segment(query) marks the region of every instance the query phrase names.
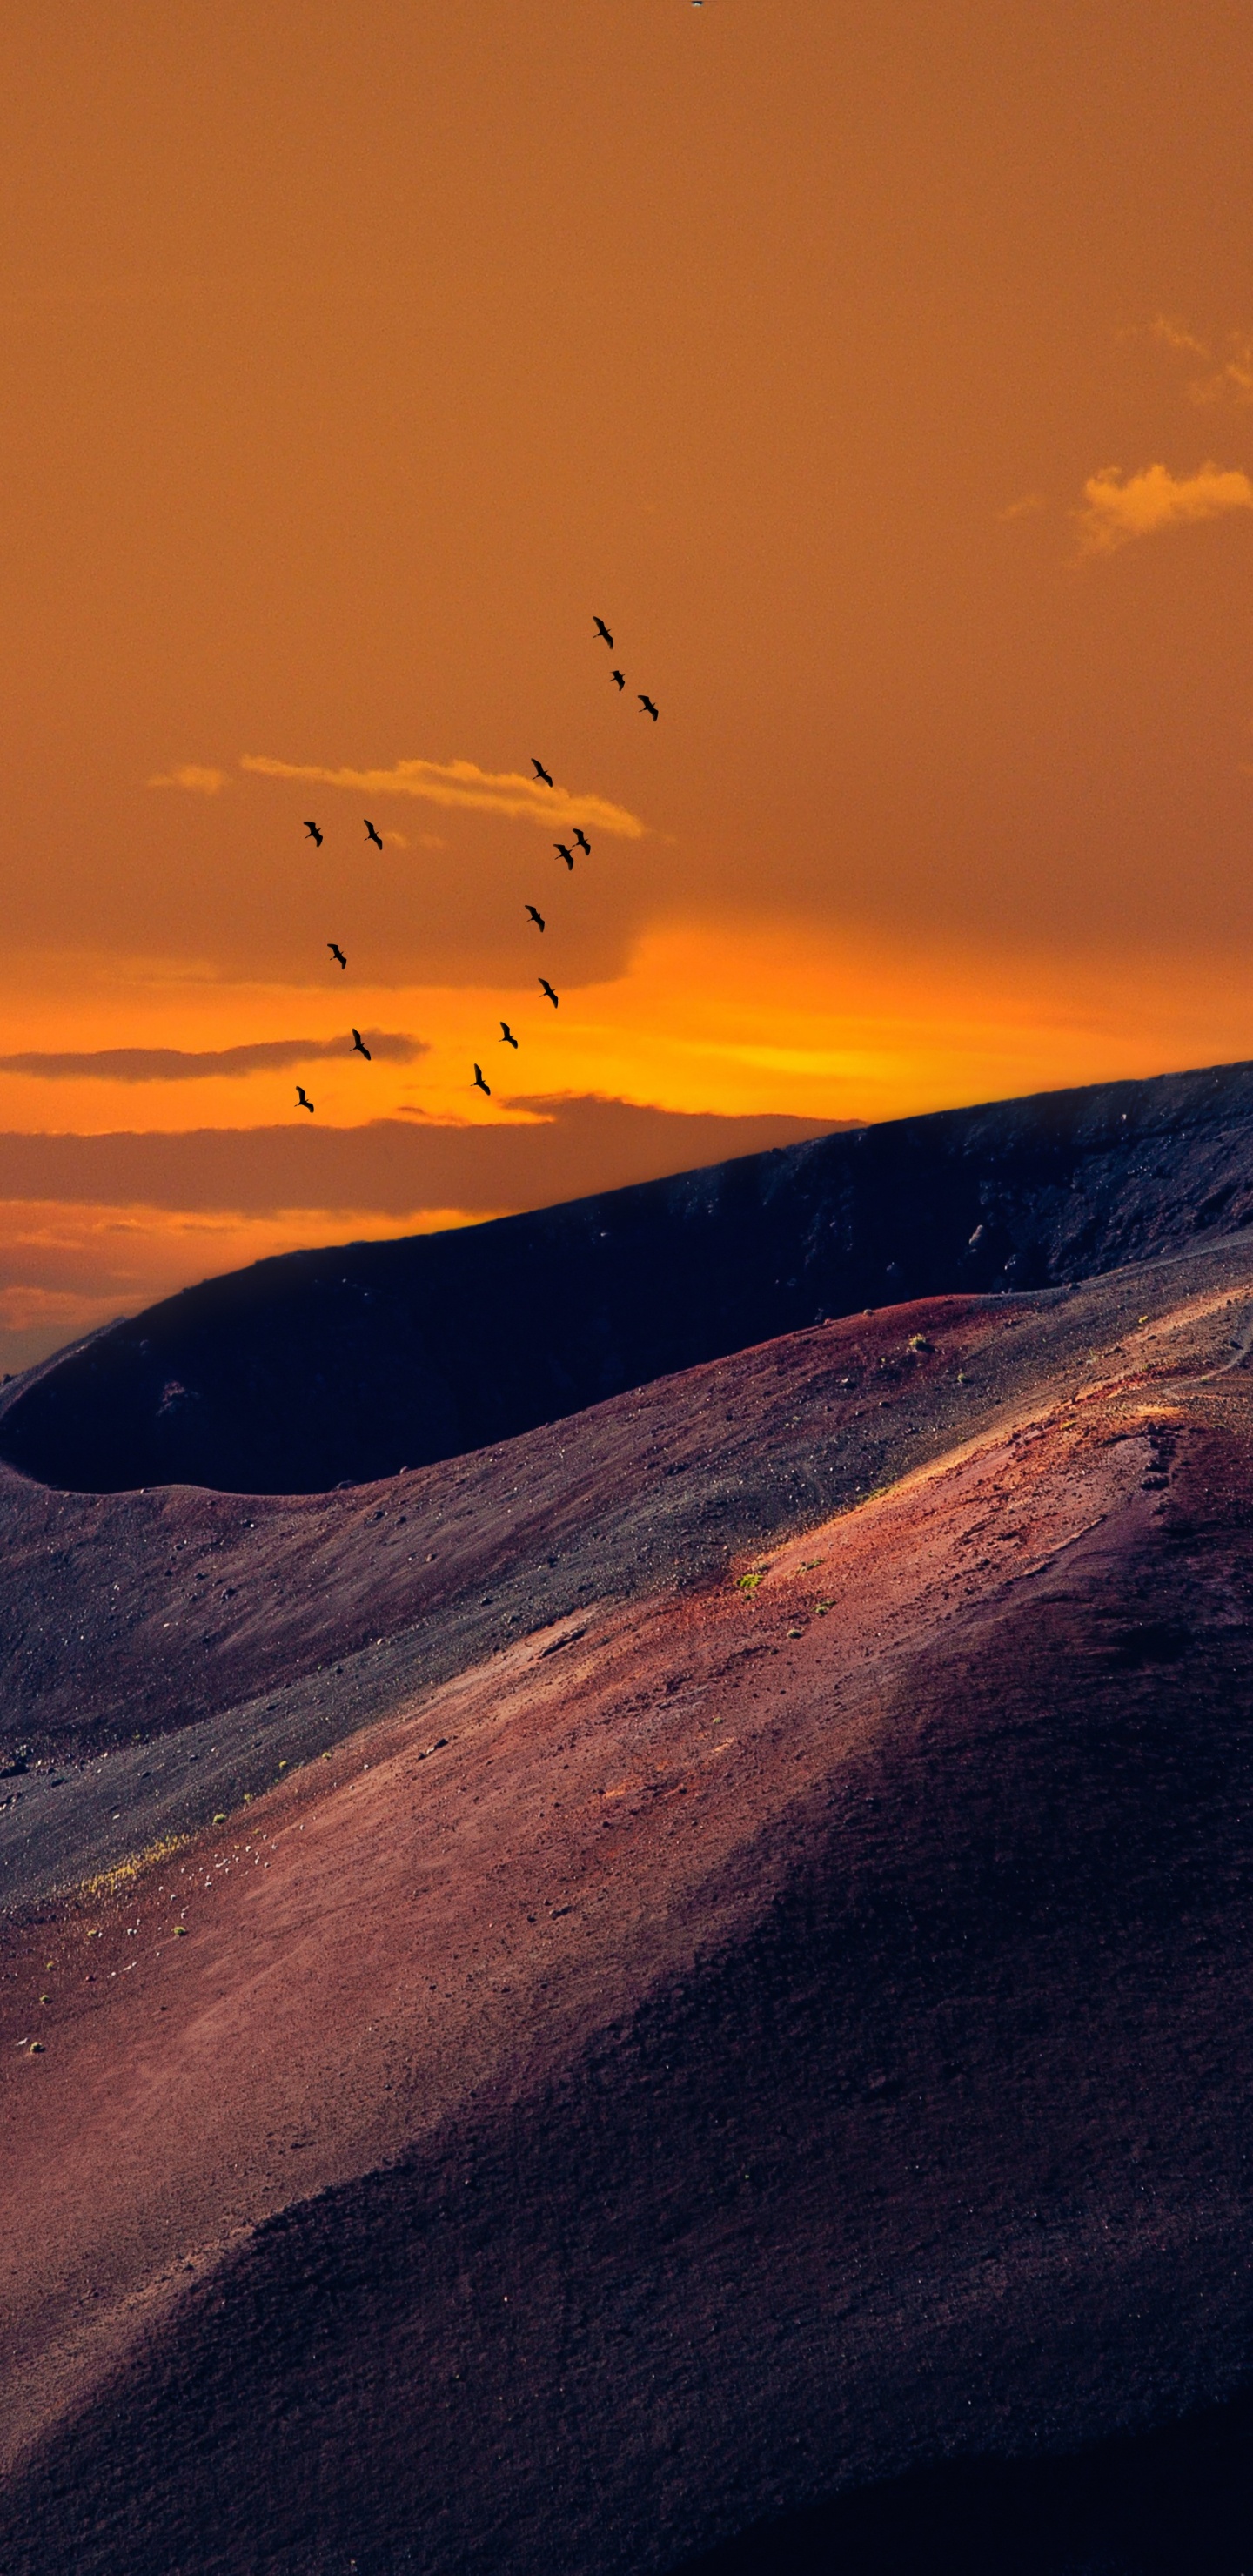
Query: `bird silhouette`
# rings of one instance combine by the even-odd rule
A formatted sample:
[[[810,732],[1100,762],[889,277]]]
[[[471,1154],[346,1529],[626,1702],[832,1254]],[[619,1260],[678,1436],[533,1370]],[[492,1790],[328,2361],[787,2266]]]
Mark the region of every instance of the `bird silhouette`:
[[[333,941],[327,943],[328,949],[334,959],[340,966],[342,970],[346,969],[347,961],[345,954],[337,943]]]
[[[354,1026],[351,1032],[353,1040],[353,1051],[359,1053],[368,1061],[372,1061],[371,1052],[364,1043],[359,1031]]]
[[[486,1096],[491,1097],[491,1089],[485,1080],[479,1065],[475,1063],[473,1068],[474,1076],[472,1087],[478,1087]]]
[[[552,788],[554,782],[550,774],[539,760],[532,756],[532,765],[538,779]]]
[[[376,827],[369,818],[364,818],[368,839],[382,851],[383,847],[383,841]]]
[[[519,1042],[510,1029],[508,1023],[502,1020],[500,1024],[502,1034],[499,1042],[508,1044],[516,1050],[519,1046]]]
[[[535,905],[527,904],[525,908],[526,912],[542,933],[545,929],[545,922]]]
[[[555,850],[565,861],[569,870],[573,870],[574,862],[573,853],[565,843],[557,842],[553,845]]]
[[[315,1106],[308,1097],[303,1087],[299,1083],[296,1087],[296,1105],[306,1109],[310,1114],[314,1114]]]
[[[659,711],[650,697],[641,693],[639,699],[642,711],[646,712],[655,723],[658,719]]]
[[[575,830],[574,838],[577,845],[587,855],[591,855],[591,845],[580,826]]]
[[[616,685],[620,692],[625,689],[625,678],[621,671],[615,667],[610,674],[612,680]]]
[[[605,641],[609,649],[613,649],[614,639],[606,624],[599,616],[594,616],[594,623],[598,636]]]
[[[324,837],[316,822],[310,819],[306,819],[303,824],[306,831],[320,849]]]
[[[559,998],[549,982],[546,978],[540,976],[538,980],[543,992],[555,1008],[559,1006]]]

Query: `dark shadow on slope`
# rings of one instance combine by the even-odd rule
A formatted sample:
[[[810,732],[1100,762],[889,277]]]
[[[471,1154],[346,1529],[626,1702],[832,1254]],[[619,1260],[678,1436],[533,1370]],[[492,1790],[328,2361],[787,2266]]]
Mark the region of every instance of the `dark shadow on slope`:
[[[176,2569],[269,2575],[564,2576],[692,2576],[718,2533],[756,2531],[755,2556],[707,2561],[703,2576],[831,2575],[1109,2576],[1235,2576],[1247,2414],[1199,2423],[1203,2408],[1252,2385],[1248,2296],[1250,2052],[1239,2012],[1251,1952],[1246,1821],[1253,1778],[1253,1635],[1232,1595],[1247,1554],[1247,1455],[1243,1431],[1210,1439],[1172,1521],[1148,1517],[1116,1579],[1099,1553],[886,1671],[883,1720],[839,1765],[701,1877],[695,1849],[685,1869],[691,1953],[630,2003],[623,1995],[515,2094],[513,2071],[408,2158],[292,2204],[240,2240],[125,2352],[115,2376],[53,2435],[0,2501],[0,2565],[12,2576],[163,2576]],[[1131,1671],[1106,1650],[1146,1592],[1193,1636],[1186,1661]],[[882,2481],[966,2446],[984,2462],[888,2493]],[[849,2545],[815,2524],[807,2499],[844,2489]],[[1033,2451],[1030,2471],[985,2464]]]
[[[179,1481],[255,1493],[324,1490],[483,1447],[661,1376],[836,1315],[940,1292],[1038,1289],[1186,1248],[1207,1232],[1231,1233],[1253,1219],[1253,1066],[1241,1065],[894,1122],[448,1234],[289,1255],[184,1292],[49,1364],[0,1403],[0,1456],[51,1485],[101,1491]]]
[[[682,2563],[672,2576],[1088,2576],[1244,2576],[1253,2564],[1253,2398],[1247,2397],[1189,2421],[1063,2459],[960,2462],[762,2526],[725,2547]]]

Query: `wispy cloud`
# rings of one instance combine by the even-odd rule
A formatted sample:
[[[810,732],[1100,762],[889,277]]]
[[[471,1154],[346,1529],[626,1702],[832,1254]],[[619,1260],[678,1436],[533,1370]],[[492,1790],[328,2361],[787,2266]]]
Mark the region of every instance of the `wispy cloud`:
[[[1010,522],[1037,515],[1048,507],[1048,496],[1038,491],[1031,491],[1001,509],[996,515],[1001,522]]]
[[[1209,520],[1232,512],[1253,509],[1253,483],[1245,472],[1205,463],[1191,476],[1176,478],[1159,462],[1121,480],[1119,468],[1111,467],[1089,478],[1084,487],[1084,507],[1075,513],[1083,554],[1108,553],[1131,541],[1173,527]]]
[[[642,837],[647,827],[631,812],[594,795],[576,796],[562,786],[546,787],[542,781],[515,773],[488,773],[472,762],[459,760],[444,764],[418,759],[398,761],[391,769],[332,768],[311,764],[294,764],[260,756],[243,756],[239,766],[248,773],[275,779],[347,789],[376,797],[391,794],[423,800],[453,810],[489,813],[541,824],[582,825],[612,836],[633,839]]]
[[[1174,353],[1186,354],[1209,360],[1212,354],[1208,346],[1191,333],[1184,324],[1164,315],[1158,315],[1147,327],[1148,336]],[[1135,336],[1134,332],[1121,334],[1123,338]]]
[[[1146,328],[1147,336],[1174,356],[1200,362],[1205,372],[1191,376],[1186,387],[1188,397],[1197,405],[1212,405],[1226,400],[1245,408],[1253,403],[1253,342],[1246,331],[1231,331],[1226,335],[1221,352],[1200,339],[1181,322],[1160,314]],[[1139,336],[1135,330],[1121,335],[1125,337]]]
[[[1233,334],[1229,336],[1227,356],[1216,363],[1209,374],[1191,380],[1187,388],[1190,398],[1198,404],[1209,404],[1228,399],[1245,408],[1253,403],[1253,345],[1246,336]]]
[[[220,769],[192,764],[185,764],[168,773],[155,774],[145,782],[151,788],[177,787],[192,793],[209,796],[217,795],[230,783],[228,774]]]
[[[32,1052],[0,1056],[0,1072],[51,1080],[96,1079],[127,1083],[242,1077],[259,1072],[284,1070],[316,1061],[346,1058],[355,1052],[347,1035],[326,1039],[296,1037],[196,1052],[165,1048],[112,1049],[76,1052]],[[367,1030],[363,1034],[375,1058],[406,1065],[428,1051],[427,1042],[406,1033]]]
[[[670,1111],[591,1093],[510,1101],[537,1114],[533,1119],[409,1122],[387,1116],[353,1128],[292,1121],[262,1128],[202,1127],[179,1133],[39,1134],[0,1131],[0,1212],[6,1216],[5,1254],[15,1229],[5,1202],[42,1200],[49,1223],[63,1223],[66,1205],[268,1215],[305,1208],[386,1214],[408,1222],[426,1208],[478,1215],[548,1205],[799,1141],[829,1130],[831,1119]],[[191,1245],[185,1276],[203,1276],[203,1248]],[[47,1281],[54,1275],[52,1261],[28,1264],[26,1276]],[[63,1262],[52,1284],[70,1285]]]

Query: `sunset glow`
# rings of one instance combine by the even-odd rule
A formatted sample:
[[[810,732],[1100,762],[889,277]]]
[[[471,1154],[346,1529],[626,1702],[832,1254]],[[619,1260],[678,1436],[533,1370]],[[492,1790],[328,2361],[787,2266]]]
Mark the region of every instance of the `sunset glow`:
[[[0,1045],[0,1358],[9,1368],[189,1280],[292,1245],[462,1222],[768,1142],[786,1131],[1248,1055],[1253,1027],[1253,307],[1244,234],[1253,43],[1245,11],[1150,6],[851,10],[799,0],[533,0],[533,5],[103,8],[11,13],[5,30],[3,546],[4,1009]]]

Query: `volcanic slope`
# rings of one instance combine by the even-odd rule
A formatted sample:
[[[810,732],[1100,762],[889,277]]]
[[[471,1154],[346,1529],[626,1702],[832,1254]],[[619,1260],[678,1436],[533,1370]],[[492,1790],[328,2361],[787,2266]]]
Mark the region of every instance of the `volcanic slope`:
[[[886,1123],[516,1217],[424,1237],[291,1254],[188,1290],[56,1357],[0,1394],[0,1458],[59,1487],[108,1490],[184,1481],[240,1492],[310,1491],[381,1476],[500,1441],[628,1388],[833,1316],[925,1294],[1028,1290],[1082,1280],[1253,1223],[1253,1066],[1246,1064],[1050,1094]]]
[[[403,1699],[555,1620],[576,1621],[591,1601],[720,1579],[733,1552],[813,1524],[974,1434],[1003,1423],[1042,1386],[1100,1376],[1124,1333],[1174,1323],[1180,1306],[1242,1288],[1251,1255],[1238,1237],[1181,1260],[1148,1264],[1070,1292],[929,1301],[810,1329],[651,1385],[495,1447],[344,1493],[239,1498],[191,1487],[99,1496],[49,1490],[0,1466],[0,1634],[6,1666],[0,1737],[0,1902],[110,1868],[161,1836],[196,1828]]]
[[[159,2576],[175,2569],[656,2576],[752,2532],[947,2460],[1058,2456],[1211,2408],[1252,2383],[1248,1820],[1253,1812],[1253,1412],[1243,1364],[1253,1340],[1253,1259],[1238,1244],[1061,1296],[891,1310],[721,1364],[658,1392],[686,1422],[689,1507],[648,1535],[665,1463],[642,1439],[624,1501],[633,1397],[567,1423],[564,1486],[541,1434],[528,1524],[464,1537],[522,1574],[539,1553],[541,1484],[565,1544],[583,1512],[589,1572],[529,1634],[445,1630],[446,1673],[418,1683],[394,1643],[366,1724],[345,1733],[355,1669],[318,1676],[330,1741],[262,1795],[58,1894],[95,1846],[97,1818],[67,1773],[61,1848],[4,1919],[0,2084],[6,2172],[0,2564],[9,2576]],[[816,1415],[789,1451],[778,1391],[844,1379],[834,1430],[862,1472],[841,1509],[792,1478]],[[179,1728],[178,1680],[151,1626],[126,1651],[165,1672],[146,1751],[221,1737],[224,1711]],[[699,1474],[756,1444],[759,1480],[714,1537],[701,1526]],[[171,1538],[216,1498],[175,1490],[158,1499]],[[349,1557],[384,1490],[336,1527]],[[490,1472],[525,1486],[524,1440]]]

